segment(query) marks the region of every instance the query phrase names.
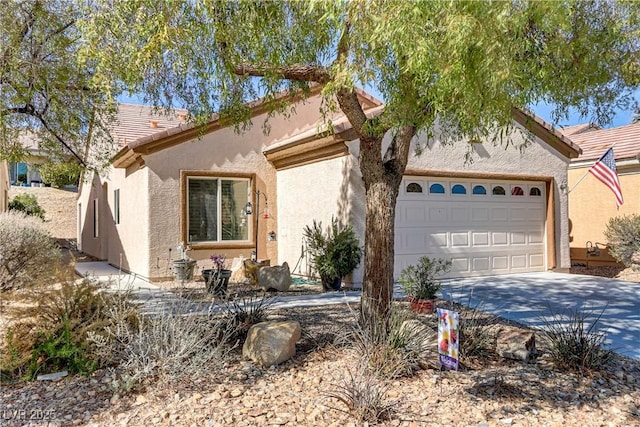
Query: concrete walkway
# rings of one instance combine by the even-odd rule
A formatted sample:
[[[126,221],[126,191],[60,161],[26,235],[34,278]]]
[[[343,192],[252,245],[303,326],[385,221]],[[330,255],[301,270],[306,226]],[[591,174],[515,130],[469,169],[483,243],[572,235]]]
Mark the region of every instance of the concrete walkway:
[[[178,306],[182,312],[187,312],[193,314],[205,314],[217,311],[217,307],[211,303],[189,303],[184,299],[153,284],[138,276],[125,273],[104,262],[88,262],[84,263],[77,263],[75,267],[76,272],[82,276],[92,278],[104,284],[112,291],[130,291],[143,306],[143,312],[147,314],[159,313],[172,306]],[[348,292],[333,292],[314,295],[294,296],[273,296],[273,303],[269,306],[275,309],[297,307],[319,306],[333,304],[356,303],[360,301],[360,291],[352,291]]]
[[[640,359],[640,284],[601,277],[546,272],[444,280],[441,293],[442,297],[531,326],[543,327],[542,315],[551,320],[551,313],[562,314],[563,310],[585,308],[597,315],[604,310],[600,323],[602,332],[606,330],[610,347],[620,354]],[[218,309],[210,303],[190,303],[137,276],[124,273],[104,262],[76,263],[76,270],[80,275],[93,277],[108,285],[111,290],[131,290],[141,302],[146,313],[155,313],[166,310],[167,305],[180,304],[181,310],[185,310],[184,304],[188,304],[187,311],[196,314],[205,314]],[[360,302],[360,291],[334,292],[315,295],[291,296],[275,296],[272,308],[284,308]],[[393,297],[400,298],[405,296],[396,284]]]

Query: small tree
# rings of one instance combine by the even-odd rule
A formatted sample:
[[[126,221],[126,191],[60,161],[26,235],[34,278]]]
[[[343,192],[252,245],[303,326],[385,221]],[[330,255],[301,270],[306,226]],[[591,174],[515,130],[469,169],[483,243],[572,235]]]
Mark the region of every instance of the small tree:
[[[611,218],[608,223],[604,233],[607,240],[607,244],[609,248],[609,254],[626,266],[640,268],[640,214],[632,214]]]
[[[76,163],[64,162],[60,162],[56,163],[47,163],[40,166],[40,174],[44,182],[58,188],[68,185],[77,185],[79,181],[80,175],[82,170],[81,166]]]
[[[182,102],[205,124],[214,112],[245,130],[252,118],[246,102],[261,96],[270,114],[291,113],[290,104],[311,94],[310,84],[320,85],[326,101],[322,112],[326,117],[339,108],[348,120],[359,145],[359,165],[365,189],[365,249],[361,320],[368,324],[389,319],[393,285],[396,200],[414,139],[421,131],[430,135],[436,123],[445,131],[441,141],[466,143],[484,139],[509,145],[514,141],[504,137],[513,127],[513,108],[527,108],[543,100],[556,105],[555,119],[565,117],[572,106],[584,114],[595,113],[599,121],[608,121],[614,108],[631,104],[633,91],[639,84],[638,59],[640,3],[618,1],[578,2],[505,1],[499,2],[354,0],[350,1],[257,1],[211,2],[142,0],[137,2],[94,3],[81,26],[87,41],[85,53],[96,72],[95,84],[104,87],[111,81],[115,93],[124,88],[143,95],[157,106],[170,107]],[[367,115],[359,100],[357,86],[376,88],[387,103],[379,115]],[[285,89],[296,97],[283,98],[278,95]]]

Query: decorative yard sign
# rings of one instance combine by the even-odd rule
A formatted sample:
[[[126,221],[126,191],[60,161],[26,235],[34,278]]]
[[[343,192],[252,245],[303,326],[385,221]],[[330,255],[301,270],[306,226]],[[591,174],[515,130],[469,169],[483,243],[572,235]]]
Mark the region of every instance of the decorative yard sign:
[[[446,368],[454,370],[458,370],[459,340],[458,342],[459,332],[459,313],[449,310],[438,308],[438,350],[440,363]]]

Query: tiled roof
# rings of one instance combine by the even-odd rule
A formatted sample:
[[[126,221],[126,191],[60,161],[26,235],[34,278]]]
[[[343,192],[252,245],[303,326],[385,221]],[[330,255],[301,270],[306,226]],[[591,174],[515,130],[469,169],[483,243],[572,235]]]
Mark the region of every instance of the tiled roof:
[[[582,133],[601,129],[599,126],[593,123],[586,123],[583,124],[568,126],[558,128],[558,132],[559,131],[566,136],[576,135]]]
[[[605,129],[594,130],[570,135],[569,138],[583,150],[581,157],[572,160],[576,162],[598,159],[613,145],[616,160],[638,158],[640,155],[640,123]]]
[[[111,133],[119,148],[141,138],[176,127],[186,122],[186,118],[187,110],[173,110],[169,113],[162,111],[155,111],[152,107],[148,106],[131,104],[119,104],[116,121],[112,126]]]

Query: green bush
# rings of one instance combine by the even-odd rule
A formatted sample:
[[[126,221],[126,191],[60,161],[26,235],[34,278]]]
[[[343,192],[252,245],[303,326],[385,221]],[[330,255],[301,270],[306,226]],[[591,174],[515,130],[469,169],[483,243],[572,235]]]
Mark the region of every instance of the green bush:
[[[313,225],[304,227],[304,234],[313,265],[320,277],[325,290],[340,289],[335,284],[342,278],[350,273],[359,265],[362,255],[362,249],[359,244],[359,240],[351,225],[341,228],[334,217],[330,230],[325,233],[322,228],[322,223],[314,220]]]
[[[63,163],[48,163],[41,165],[39,169],[42,180],[46,183],[58,188],[67,185],[78,185],[79,180],[82,169],[80,165],[73,163],[61,162]]]
[[[417,299],[431,299],[435,298],[435,294],[440,290],[441,284],[435,279],[439,276],[446,273],[450,270],[452,263],[450,260],[440,259],[432,259],[428,257],[421,257],[416,267],[412,265],[405,268],[401,273],[399,280],[400,286],[407,296]]]
[[[126,305],[134,310],[126,300],[127,296],[101,292],[98,285],[87,280],[76,283],[74,278],[59,278],[60,285],[33,290],[22,304],[13,309],[11,317],[19,320],[9,327],[4,338],[6,351],[3,352],[1,362],[3,379],[19,378],[34,379],[40,374],[67,370],[71,373],[88,374],[109,362],[99,355],[95,341],[88,338],[99,336],[106,336],[113,306]]]
[[[37,217],[44,220],[45,211],[39,204],[36,197],[31,194],[17,194],[9,203],[9,210],[22,212],[28,215]]]
[[[58,265],[60,258],[60,252],[53,240],[45,229],[41,221],[20,212],[10,211],[0,215],[0,291],[23,287],[29,284],[34,284],[42,278],[50,277]]]
[[[611,218],[608,223],[604,233],[607,240],[610,255],[623,264],[628,267],[635,266],[640,268],[640,214],[633,214],[631,215]]]

